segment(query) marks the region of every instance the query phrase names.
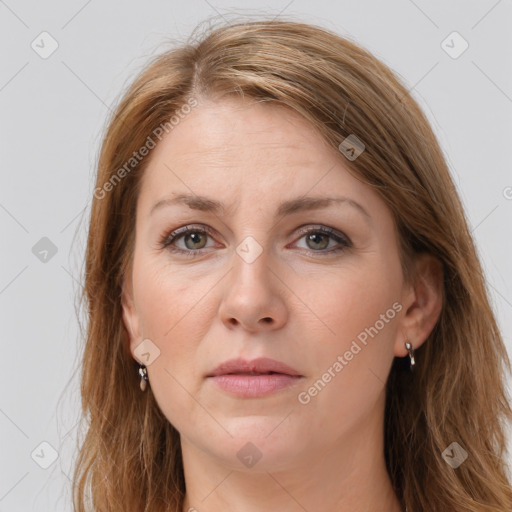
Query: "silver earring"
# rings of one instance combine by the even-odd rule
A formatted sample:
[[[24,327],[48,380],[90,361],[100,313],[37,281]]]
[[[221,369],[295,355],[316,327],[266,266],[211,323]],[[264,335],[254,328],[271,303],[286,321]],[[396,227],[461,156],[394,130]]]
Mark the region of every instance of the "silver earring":
[[[410,370],[413,371],[415,365],[414,350],[414,349],[411,343],[407,341],[406,340],[405,345],[408,351],[410,360]]]
[[[147,386],[148,378],[147,369],[145,365],[139,364],[139,368],[138,372],[140,376],[140,387],[141,391],[145,391],[145,390]]]

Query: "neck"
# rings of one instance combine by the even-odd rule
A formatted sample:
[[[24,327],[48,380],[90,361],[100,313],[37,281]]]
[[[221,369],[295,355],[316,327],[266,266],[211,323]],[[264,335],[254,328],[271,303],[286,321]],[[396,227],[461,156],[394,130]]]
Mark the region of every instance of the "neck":
[[[324,450],[311,453],[307,451],[288,465],[258,471],[258,463],[250,470],[240,471],[200,450],[182,437],[182,450],[187,491],[182,512],[229,512],[233,511],[256,512],[263,510],[279,510],[283,512],[300,512],[316,510],[329,510],[339,512],[370,512],[376,510],[383,512],[402,512],[401,508],[385,466],[383,431],[383,407],[376,407],[371,416],[342,434],[335,446],[326,446]]]

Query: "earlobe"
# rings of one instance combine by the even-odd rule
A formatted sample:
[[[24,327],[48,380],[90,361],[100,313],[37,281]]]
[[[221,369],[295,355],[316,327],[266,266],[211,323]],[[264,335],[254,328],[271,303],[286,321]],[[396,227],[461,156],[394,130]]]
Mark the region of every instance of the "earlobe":
[[[423,253],[416,256],[413,281],[407,291],[407,300],[404,306],[404,312],[399,330],[402,334],[395,344],[395,354],[400,357],[406,356],[408,352],[405,346],[405,341],[409,341],[416,349],[425,342],[437,323],[442,309],[444,297],[443,270],[442,264],[433,254]]]
[[[123,322],[128,333],[128,338],[127,349],[135,359],[134,350],[140,337],[138,321],[138,317],[133,298],[133,293],[131,285],[126,283],[126,279],[123,283],[121,298]]]

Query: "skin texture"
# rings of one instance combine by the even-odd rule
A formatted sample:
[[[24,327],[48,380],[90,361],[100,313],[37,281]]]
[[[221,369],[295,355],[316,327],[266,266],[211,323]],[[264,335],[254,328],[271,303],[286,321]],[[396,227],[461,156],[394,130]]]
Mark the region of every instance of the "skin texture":
[[[153,151],[144,176],[137,205],[136,240],[133,267],[123,289],[123,319],[130,335],[129,346],[133,358],[142,339],[150,339],[161,353],[147,366],[151,390],[165,416],[180,431],[187,489],[184,511],[193,508],[205,512],[278,510],[289,511],[318,510],[399,512],[400,508],[385,468],[383,445],[385,382],[394,357],[406,357],[405,339],[410,339],[416,349],[424,342],[439,316],[441,301],[440,267],[432,257],[423,256],[417,260],[417,281],[404,283],[399,257],[397,237],[391,212],[376,192],[346,171],[344,156],[329,147],[304,119],[283,107],[234,99],[203,100]],[[263,356],[287,363],[304,376],[296,385],[261,398],[239,398],[218,389],[205,375],[226,359],[242,357],[248,360]],[[382,318],[395,302],[402,307],[353,357],[306,405],[298,400],[299,393],[306,391],[348,350],[359,334]],[[300,210],[283,218],[275,215],[282,201],[303,196],[343,196],[362,205],[369,217],[346,202],[311,211]],[[150,210],[157,201],[181,193],[204,195],[223,203],[227,211],[214,214],[177,204]],[[197,234],[195,239],[178,238],[172,246],[196,253],[190,258],[160,246],[160,239],[174,230],[190,224],[211,229],[213,234]],[[313,231],[325,225],[348,237],[352,245],[335,253],[328,251],[341,245],[328,234],[308,242],[307,233],[297,231],[301,225]],[[245,261],[235,250],[248,237],[253,237],[263,251],[252,263]],[[262,457],[253,467],[245,467],[236,454],[248,442],[254,443]]]

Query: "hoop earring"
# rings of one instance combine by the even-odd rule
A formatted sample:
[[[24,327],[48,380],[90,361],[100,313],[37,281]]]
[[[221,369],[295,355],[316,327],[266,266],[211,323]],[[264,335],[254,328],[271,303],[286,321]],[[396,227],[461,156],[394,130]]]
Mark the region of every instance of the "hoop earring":
[[[147,370],[146,366],[139,363],[139,366],[138,373],[140,376],[140,388],[142,392],[144,392],[147,386],[148,378]]]
[[[415,363],[414,353],[414,349],[412,345],[409,341],[406,341],[405,344],[406,348],[407,348],[410,361],[410,367],[411,373],[414,369]]]

